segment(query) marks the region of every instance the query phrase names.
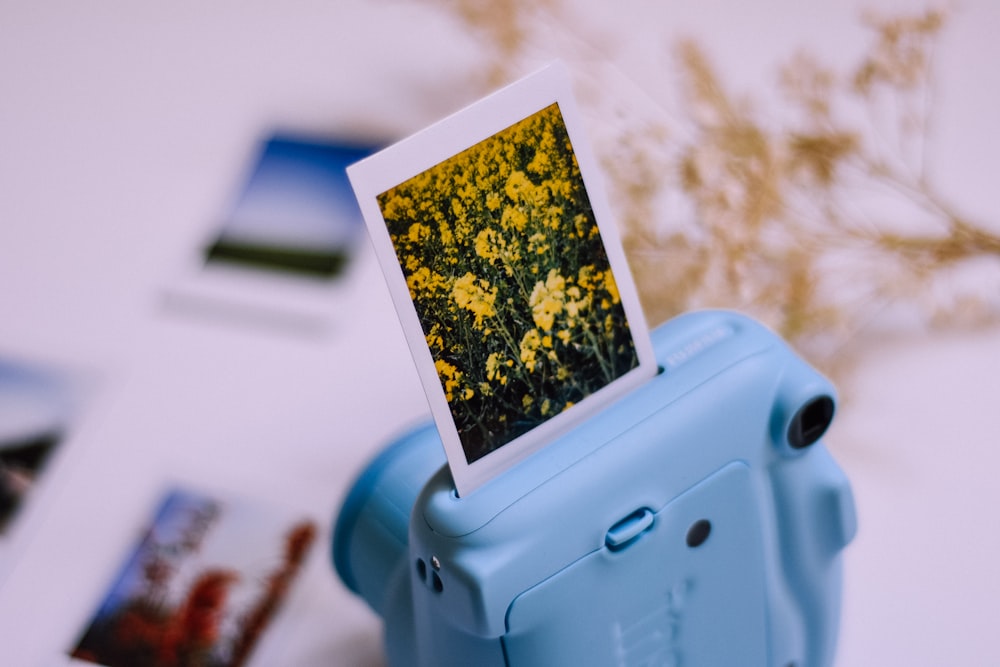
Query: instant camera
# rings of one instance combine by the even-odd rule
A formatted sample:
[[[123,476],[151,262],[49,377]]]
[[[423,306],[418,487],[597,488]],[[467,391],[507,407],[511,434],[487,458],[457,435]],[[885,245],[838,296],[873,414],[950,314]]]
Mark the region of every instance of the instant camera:
[[[825,667],[833,661],[840,614],[842,551],[856,533],[855,507],[849,483],[821,440],[835,413],[835,389],[773,333],[748,317],[729,312],[703,311],[680,316],[652,330],[659,373],[472,494],[457,496],[436,429],[429,425],[397,439],[363,471],[346,498],[335,525],[332,557],[341,580],[384,619],[387,660],[393,667],[656,666],[712,666]]]

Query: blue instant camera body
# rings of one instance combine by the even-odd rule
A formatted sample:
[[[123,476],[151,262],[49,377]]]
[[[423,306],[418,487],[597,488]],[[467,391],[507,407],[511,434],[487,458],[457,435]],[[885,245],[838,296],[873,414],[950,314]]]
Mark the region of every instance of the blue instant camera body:
[[[841,553],[856,533],[855,506],[848,481],[819,439],[832,421],[836,395],[830,383],[792,352],[781,339],[751,319],[727,311],[689,313],[661,325],[652,334],[661,373],[467,497],[457,498],[436,430],[430,425],[396,441],[364,470],[347,497],[336,524],[332,553],[340,578],[384,619],[388,662],[395,667],[654,666],[667,665],[824,667],[833,661],[840,615]]]

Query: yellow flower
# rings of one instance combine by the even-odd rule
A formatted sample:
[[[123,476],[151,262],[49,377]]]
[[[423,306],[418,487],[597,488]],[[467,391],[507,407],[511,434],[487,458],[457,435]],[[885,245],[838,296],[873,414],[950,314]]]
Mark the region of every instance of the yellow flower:
[[[546,182],[534,187],[532,194],[532,201],[535,206],[540,207],[544,207],[548,205],[551,199],[550,182]]]
[[[411,243],[419,243],[422,239],[427,237],[431,232],[430,228],[420,223],[413,223],[408,230],[408,238]]]
[[[420,267],[419,269],[407,277],[406,281],[412,298],[416,300],[428,283],[430,276],[430,270],[426,267]]]
[[[425,296],[433,293],[445,286],[446,282],[444,278],[440,274],[431,271],[426,266],[422,266],[408,276],[406,281],[412,298],[416,299],[420,296]]]
[[[477,279],[474,274],[468,272],[463,276],[456,280],[452,292],[452,298],[458,306],[472,313],[475,317],[475,326],[482,326],[484,317],[493,317],[496,312],[494,307],[497,291],[496,287],[490,288],[490,283],[483,279]]]
[[[529,298],[529,304],[532,308],[533,321],[538,328],[544,331],[550,331],[554,324],[555,316],[562,312],[565,298],[565,280],[556,269],[551,269],[545,281],[537,281]]]
[[[441,349],[444,345],[443,340],[441,336],[436,334],[429,334],[425,336],[429,348],[434,349]]]
[[[456,367],[444,360],[438,359],[435,363],[436,370],[445,390],[446,398],[450,403],[453,399],[453,392],[459,385],[462,373],[458,371]]]
[[[520,210],[514,207],[506,207],[501,216],[501,226],[505,229],[510,230],[512,229],[518,232],[523,232],[528,220],[526,215]]]
[[[620,301],[620,295],[615,281],[612,272],[609,270],[605,272],[605,287],[611,296],[613,303],[618,304]]]
[[[572,286],[565,291],[567,295],[573,300],[568,300],[565,304],[565,308],[567,315],[571,320],[576,318],[580,313],[588,308],[591,302],[591,295],[588,294],[586,297],[580,298],[580,291],[576,286]]]
[[[492,262],[497,256],[495,245],[496,241],[494,232],[490,229],[484,229],[477,234],[474,243],[475,251],[477,255]]]
[[[530,329],[523,337],[520,343],[520,359],[530,373],[532,372],[537,364],[536,353],[541,343],[541,339],[539,333],[536,329]]]
[[[511,173],[505,185],[505,192],[509,199],[515,202],[522,202],[530,199],[533,190],[533,186],[531,182],[523,172],[518,170]]]
[[[454,238],[450,228],[445,221],[440,221],[438,227],[440,240],[443,245],[448,246],[452,245]]]
[[[491,381],[496,380],[502,380],[505,378],[500,371],[504,365],[501,360],[501,354],[494,352],[488,356],[486,363],[487,379]]]
[[[523,354],[523,350],[537,350],[541,343],[541,338],[538,330],[534,329],[528,330],[522,338],[520,346]]]
[[[535,173],[542,173],[549,168],[550,164],[549,159],[549,154],[540,150],[536,152],[533,160],[527,166],[528,171]]]
[[[412,209],[412,200],[408,197],[400,196],[395,188],[394,190],[385,193],[379,197],[384,217],[387,219],[399,219],[408,210]]]

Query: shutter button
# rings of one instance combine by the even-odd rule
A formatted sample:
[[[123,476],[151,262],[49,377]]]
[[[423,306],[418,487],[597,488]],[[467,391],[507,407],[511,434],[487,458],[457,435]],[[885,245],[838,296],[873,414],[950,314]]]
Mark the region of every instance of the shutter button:
[[[606,546],[613,551],[619,550],[627,546],[644,532],[650,529],[653,525],[655,516],[651,509],[645,508],[640,508],[612,526],[607,533],[605,541]]]

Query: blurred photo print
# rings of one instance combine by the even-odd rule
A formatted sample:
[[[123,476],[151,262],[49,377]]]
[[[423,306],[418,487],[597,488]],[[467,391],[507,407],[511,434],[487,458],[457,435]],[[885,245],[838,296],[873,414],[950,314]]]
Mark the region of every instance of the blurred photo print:
[[[340,144],[288,134],[270,136],[263,144],[258,157],[216,237],[203,249],[207,265],[228,265],[325,280],[335,278],[343,272],[361,227],[360,216],[346,177],[346,166],[370,154],[373,149],[367,146]]]
[[[316,527],[312,521],[292,518],[280,512],[239,501],[224,500],[185,489],[173,489],[164,496],[138,545],[126,557],[123,565],[70,654],[75,661],[107,667],[192,667],[236,667],[245,663],[284,600],[315,539]]]
[[[15,523],[25,503],[35,490],[48,465],[67,435],[78,412],[84,393],[80,381],[69,373],[10,358],[0,358],[0,548]]]
[[[363,221],[346,173],[346,166],[371,154],[377,147],[366,143],[280,132],[264,138],[254,152],[248,168],[218,224],[212,228],[182,274],[167,290],[167,302],[173,309],[203,315],[230,316],[237,319],[318,327],[335,309],[336,289],[343,284],[363,236]]]

